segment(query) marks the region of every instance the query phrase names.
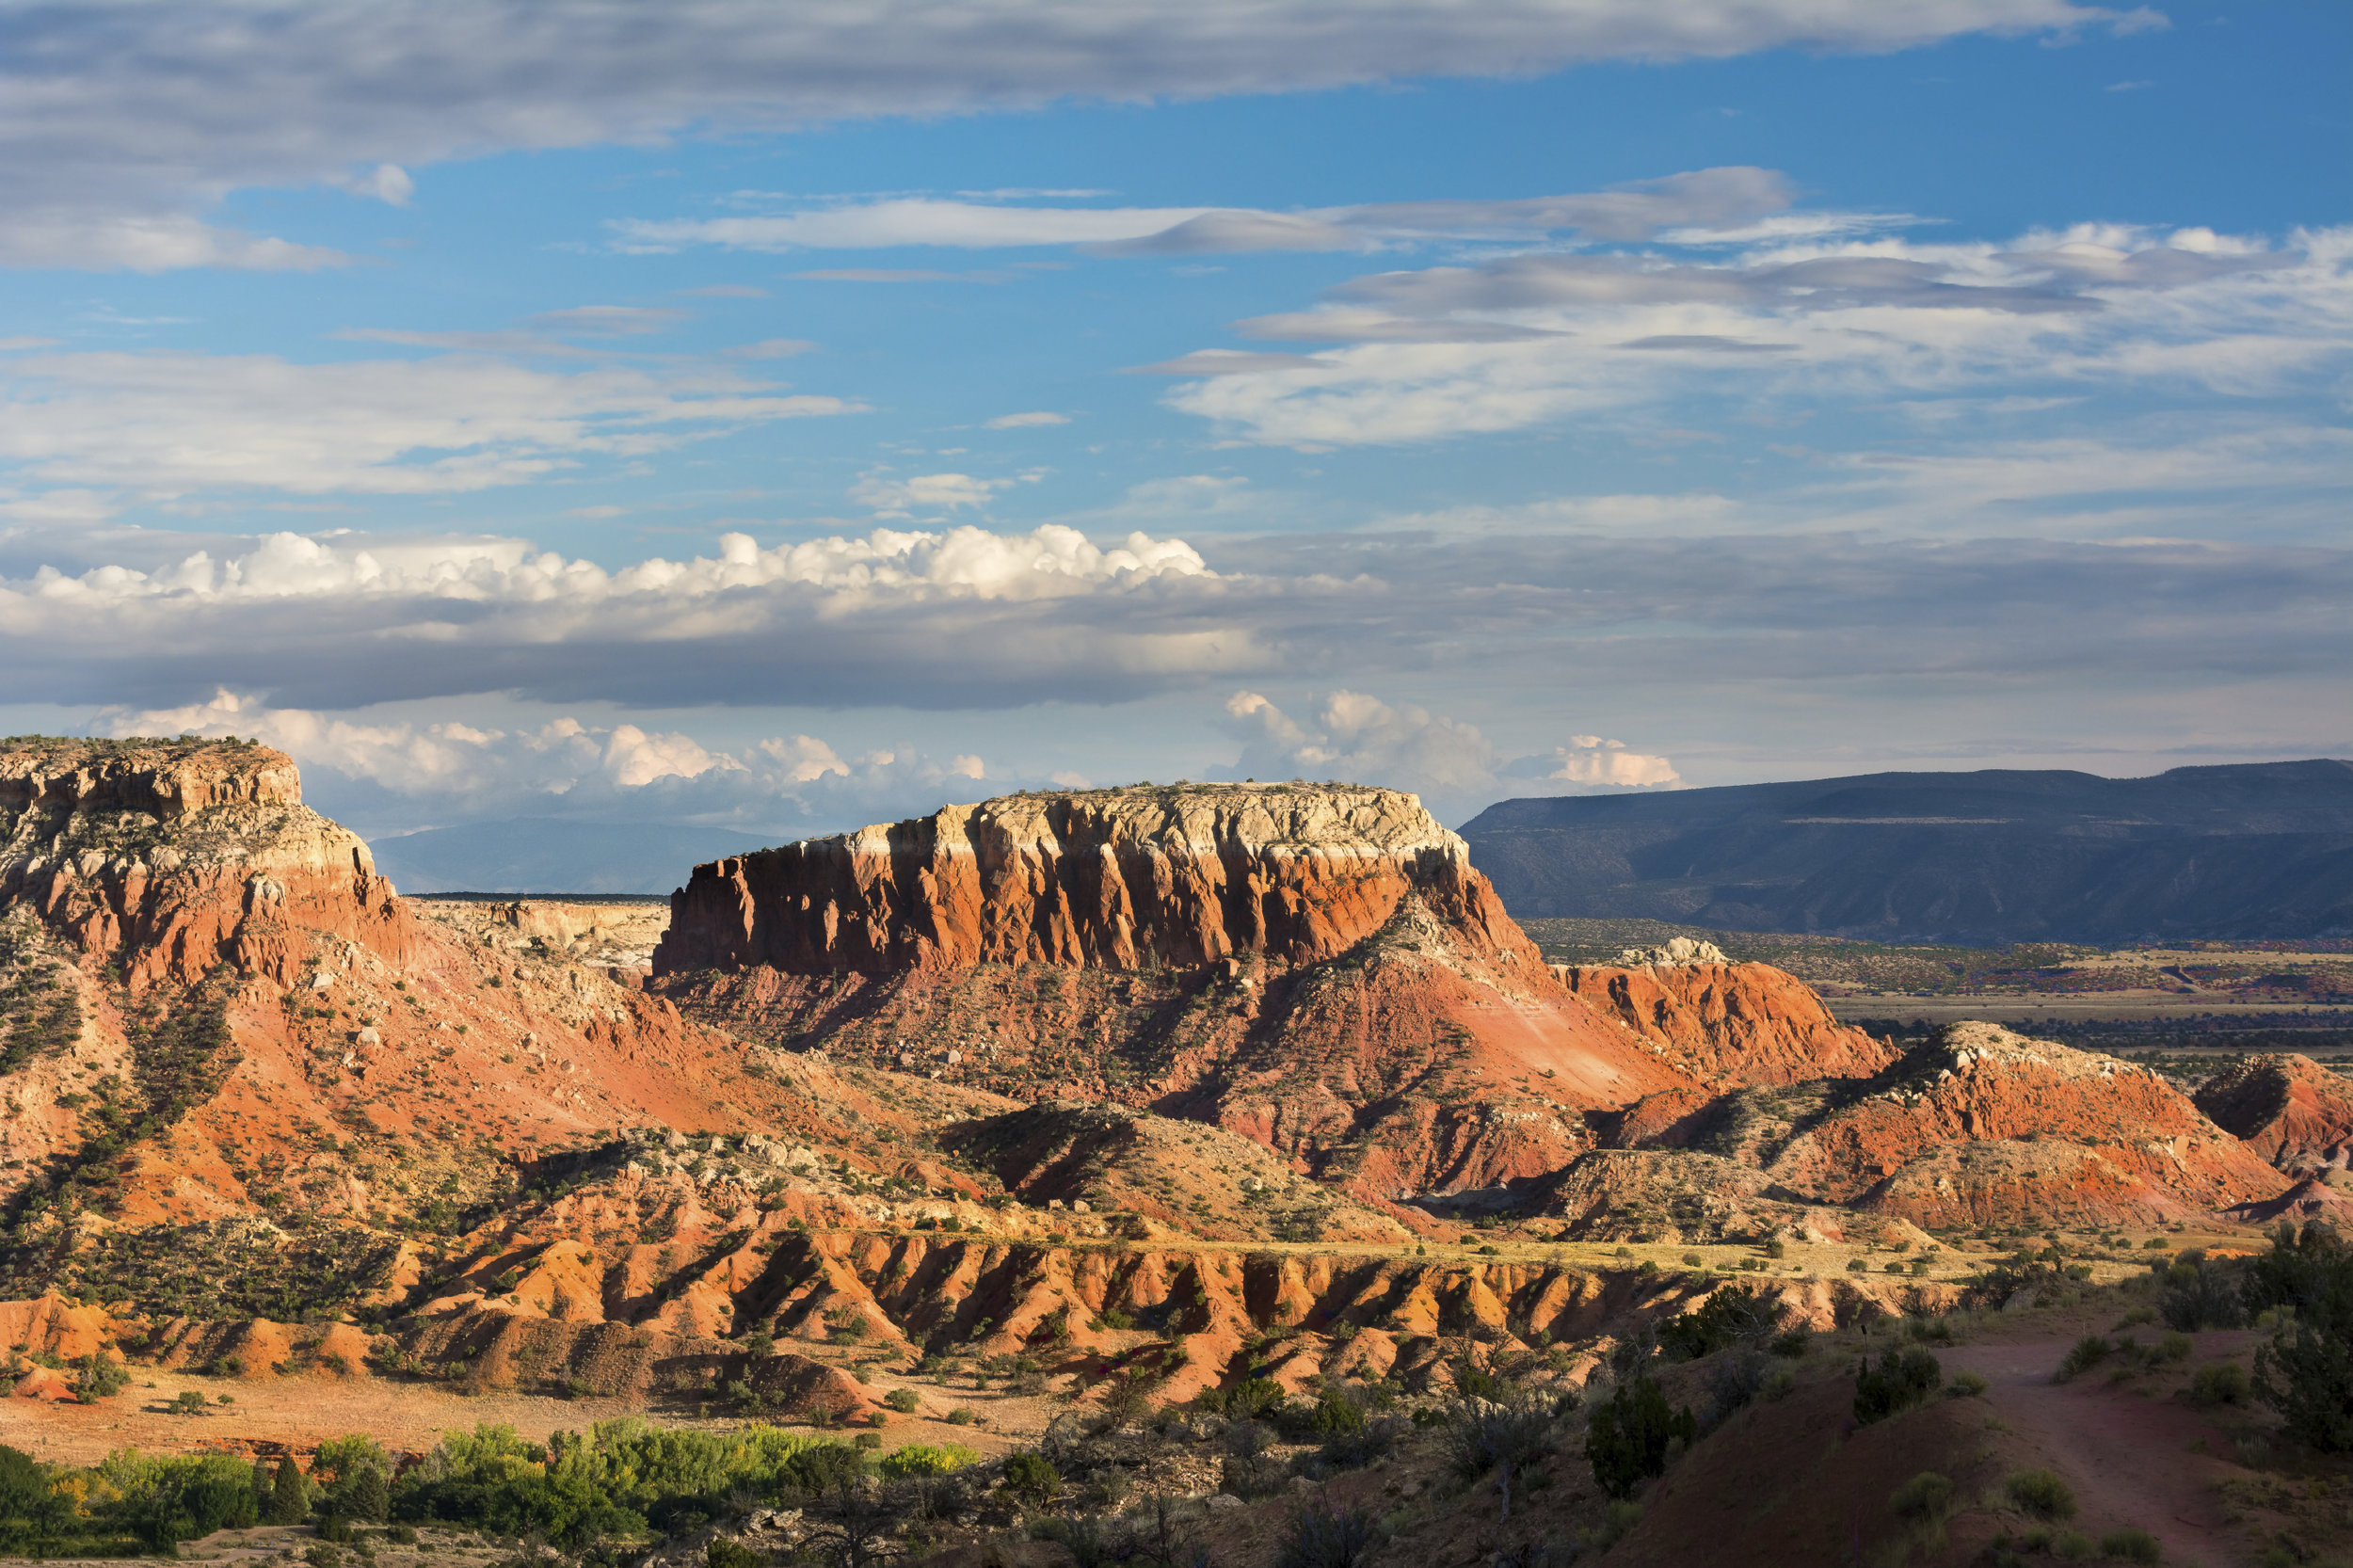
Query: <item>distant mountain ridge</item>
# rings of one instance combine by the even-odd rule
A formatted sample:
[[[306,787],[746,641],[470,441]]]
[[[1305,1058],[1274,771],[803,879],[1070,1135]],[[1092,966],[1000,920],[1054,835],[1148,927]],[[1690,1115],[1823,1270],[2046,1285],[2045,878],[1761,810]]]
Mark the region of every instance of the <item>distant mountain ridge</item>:
[[[2315,760],[2178,768],[2152,777],[2118,779],[2064,770],[1888,774],[1643,794],[1523,799],[1497,803],[1462,828],[1473,858],[1515,917],[1650,918],[1725,929],[1818,933],[1863,938],[1981,942],[2029,940],[2135,941],[2145,937],[2298,937],[2353,933],[2353,760]]]

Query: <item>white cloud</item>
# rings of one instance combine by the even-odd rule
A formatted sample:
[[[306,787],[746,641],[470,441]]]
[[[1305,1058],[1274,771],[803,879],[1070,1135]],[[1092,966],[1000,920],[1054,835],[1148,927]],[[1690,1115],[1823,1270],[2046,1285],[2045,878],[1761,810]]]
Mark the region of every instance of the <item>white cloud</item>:
[[[415,192],[414,180],[397,165],[386,163],[363,172],[329,178],[328,183],[352,193],[376,199],[396,207],[405,207]]]
[[[983,428],[994,430],[1064,425],[1070,423],[1069,416],[1050,411],[1037,410],[1002,415],[984,421]]]
[[[1499,777],[1534,780],[1538,783],[1623,789],[1672,786],[1680,782],[1679,775],[1668,758],[1631,751],[1617,740],[1587,735],[1572,736],[1568,744],[1513,761],[1498,770]]]
[[[407,197],[409,169],[484,152],[650,142],[686,127],[774,131],[846,119],[1025,108],[1074,98],[1121,102],[1322,88],[1402,76],[1520,75],[1593,59],[1718,58],[1772,48],[1888,51],[1970,34],[2067,36],[2086,26],[2163,25],[2146,8],[2121,11],[2055,0],[1401,0],[1373,8],[1220,0],[1136,0],[1108,16],[1099,0],[883,0],[780,7],[759,0],[684,0],[662,8],[658,27],[631,6],[577,6],[555,14],[512,0],[451,7],[427,0],[381,0],[366,6],[227,0],[88,0],[73,6],[10,4],[0,66],[0,264],[130,268],[324,265],[331,253],[207,228],[201,216],[237,188],[334,184],[381,200]]]
[[[152,497],[204,491],[268,489],[299,493],[431,494],[471,491],[536,479],[591,456],[641,456],[718,430],[779,420],[860,411],[856,404],[830,396],[783,394],[731,371],[699,370],[656,373],[616,367],[561,374],[473,356],[299,365],[273,356],[217,357],[188,353],[41,355],[9,361],[0,380],[0,463],[54,485],[116,488]]]
[[[412,696],[530,689],[557,699],[704,703],[888,703],[920,707],[1005,706],[1057,694],[1080,698],[1261,665],[1271,657],[1257,634],[1220,605],[1225,586],[1187,543],[1136,533],[1101,546],[1069,527],[1048,525],[1019,535],[963,526],[930,533],[887,529],[763,548],[745,535],[725,535],[715,557],[645,560],[614,571],[507,538],[319,539],[286,533],[136,567],[105,563],[69,574],[49,566],[0,584],[0,686],[21,690],[44,680],[127,692],[184,693],[190,682],[271,692],[276,702],[345,708]]]
[[[917,510],[947,514],[960,508],[984,510],[991,496],[1017,482],[1010,479],[981,479],[958,472],[900,478],[869,475],[851,489],[852,499],[887,518],[907,518]]]
[[[1523,428],[1659,404],[1688,392],[1754,397],[1780,408],[1870,404],[1915,394],[1980,396],[2005,383],[2253,398],[2320,387],[2353,364],[2353,228],[2299,232],[2275,248],[2259,238],[2087,226],[1996,245],[1933,245],[1897,240],[1778,243],[1724,260],[1692,264],[1653,254],[1521,253],[1481,264],[1375,274],[1344,286],[1321,308],[1241,323],[1247,335],[1338,344],[1308,356],[1207,349],[1151,369],[1197,378],[1166,399],[1241,440],[1309,447],[1422,440]]]
[[[698,244],[758,251],[840,248],[868,249],[912,246],[966,248],[1078,246],[1104,254],[1170,256],[1257,251],[1342,251],[1436,240],[1525,241],[1570,232],[1607,240],[1639,240],[1675,225],[1699,237],[1723,230],[1750,232],[1791,203],[1789,182],[1776,171],[1734,166],[1692,171],[1597,192],[1511,200],[1423,200],[1288,212],[1212,207],[1122,208],[1028,205],[915,197],[830,202],[776,214],[667,220],[625,219],[612,224],[623,249],[667,250]],[[1849,232],[1879,221],[1841,216],[1815,219],[1809,232]]]
[[[1494,800],[1507,795],[1669,786],[1679,778],[1667,758],[1630,752],[1619,742],[1593,736],[1572,736],[1570,745],[1508,761],[1476,727],[1412,704],[1391,704],[1369,695],[1342,689],[1326,695],[1305,721],[1293,719],[1260,693],[1239,691],[1225,703],[1225,728],[1243,742],[1241,756],[1227,773],[1262,778],[1300,777],[1381,784],[1414,791],[1444,820],[1461,820]]]
[[[960,754],[940,760],[907,746],[844,756],[824,740],[805,734],[768,737],[733,751],[712,749],[680,731],[648,730],[627,721],[591,725],[568,715],[525,728],[501,728],[273,707],[260,697],[221,689],[207,700],[173,708],[110,711],[98,728],[116,736],[186,733],[253,738],[284,750],[313,778],[321,769],[373,784],[440,819],[523,814],[597,819],[645,812],[712,823],[831,824],[926,808],[946,795],[966,795],[990,774],[983,758]]]

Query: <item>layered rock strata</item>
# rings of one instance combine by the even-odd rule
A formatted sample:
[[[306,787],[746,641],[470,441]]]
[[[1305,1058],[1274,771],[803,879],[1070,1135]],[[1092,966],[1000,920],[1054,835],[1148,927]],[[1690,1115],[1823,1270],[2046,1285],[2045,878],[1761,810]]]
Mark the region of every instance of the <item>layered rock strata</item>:
[[[102,960],[119,959],[135,988],[161,979],[190,983],[225,962],[287,985],[308,954],[302,932],[333,933],[394,962],[412,950],[416,930],[361,840],[302,804],[297,770],[286,755],[261,745],[208,742],[46,742],[0,749],[0,906],[27,904],[47,923]]]
[[[1129,969],[1250,957],[1301,964],[1337,956],[1383,926],[1410,893],[1467,935],[1535,955],[1469,862],[1466,846],[1407,794],[1378,789],[1202,785],[1016,795],[701,865],[674,898],[672,923],[654,957],[655,974],[762,965],[791,973],[885,973],[923,967],[1030,962]]]

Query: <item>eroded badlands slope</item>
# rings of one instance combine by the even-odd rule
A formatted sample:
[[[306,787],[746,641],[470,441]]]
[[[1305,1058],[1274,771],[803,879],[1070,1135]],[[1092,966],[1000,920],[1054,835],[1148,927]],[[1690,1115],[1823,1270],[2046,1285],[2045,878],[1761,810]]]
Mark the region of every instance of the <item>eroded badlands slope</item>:
[[[644,980],[643,929],[537,909],[399,900],[356,838],[303,807],[292,763],[265,747],[207,743],[44,743],[0,751],[0,1309],[30,1348],[77,1355],[102,1342],[172,1364],[417,1372],[483,1385],[639,1390],[738,1384],[760,1408],[869,1405],[859,1384],[803,1352],[847,1336],[918,1356],[1014,1357],[1094,1384],[1133,1370],[1173,1397],[1248,1372],[1442,1375],[1448,1339],[1591,1338],[1625,1314],[1676,1310],[1692,1282],[1561,1260],[1481,1262],[1460,1244],[1465,1215],[1486,1215],[1502,1237],[1917,1239],[1912,1225],[2185,1214],[2275,1199],[2286,1179],[2265,1162],[2326,1133],[2297,1096],[2245,1092],[2252,1146],[2136,1068],[2035,1042],[1953,1037],[1899,1060],[1775,969],[1669,952],[1589,969],[1547,969],[1447,833],[1409,796],[1365,789],[1180,787],[1019,798],[696,869]],[[1824,1321],[1886,1283],[1783,1281]]]

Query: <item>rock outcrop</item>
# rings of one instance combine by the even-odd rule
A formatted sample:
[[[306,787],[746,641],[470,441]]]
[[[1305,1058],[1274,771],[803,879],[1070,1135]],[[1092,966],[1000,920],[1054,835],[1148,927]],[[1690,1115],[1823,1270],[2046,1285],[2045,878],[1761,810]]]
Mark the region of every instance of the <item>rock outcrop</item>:
[[[2194,1098],[2201,1111],[2283,1172],[2305,1173],[2345,1168],[2353,1159],[2353,1083],[2301,1054],[2256,1055],[2238,1062],[2200,1087]]]
[[[302,805],[298,775],[289,757],[264,746],[233,743],[35,741],[0,748],[0,907],[23,904],[100,960],[119,959],[135,988],[162,979],[191,983],[225,963],[287,985],[308,953],[303,932],[333,933],[394,962],[406,957],[415,939],[414,928],[360,838]]]
[[[791,973],[888,973],[924,967],[1034,963],[1130,969],[1254,957],[1298,964],[1334,957],[1384,926],[1409,893],[1473,938],[1532,952],[1468,860],[1466,847],[1408,794],[1375,789],[1279,785],[1178,785],[1010,796],[702,865],[673,899],[673,921],[653,959],[656,974],[761,965]]]
[[[1676,1068],[1704,1083],[1727,1086],[1792,1083],[1818,1079],[1868,1077],[1886,1068],[1898,1055],[1894,1048],[1861,1030],[1839,1024],[1814,990],[1783,971],[1764,964],[1730,964],[1710,947],[1712,957],[1694,951],[1664,963],[1629,966],[1557,966],[1553,968],[1572,993],[1604,1016],[1613,1018]]]
[[[2155,1073],[2114,1058],[2021,1036],[1990,1023],[1965,1021],[1908,1054],[1889,1080],[1833,1104],[1794,1129],[1763,1167],[1782,1187],[1821,1201],[1897,1214],[1926,1227],[2017,1222],[2146,1223],[2216,1211],[2279,1192],[2279,1176],[2254,1152],[2219,1128]]]

